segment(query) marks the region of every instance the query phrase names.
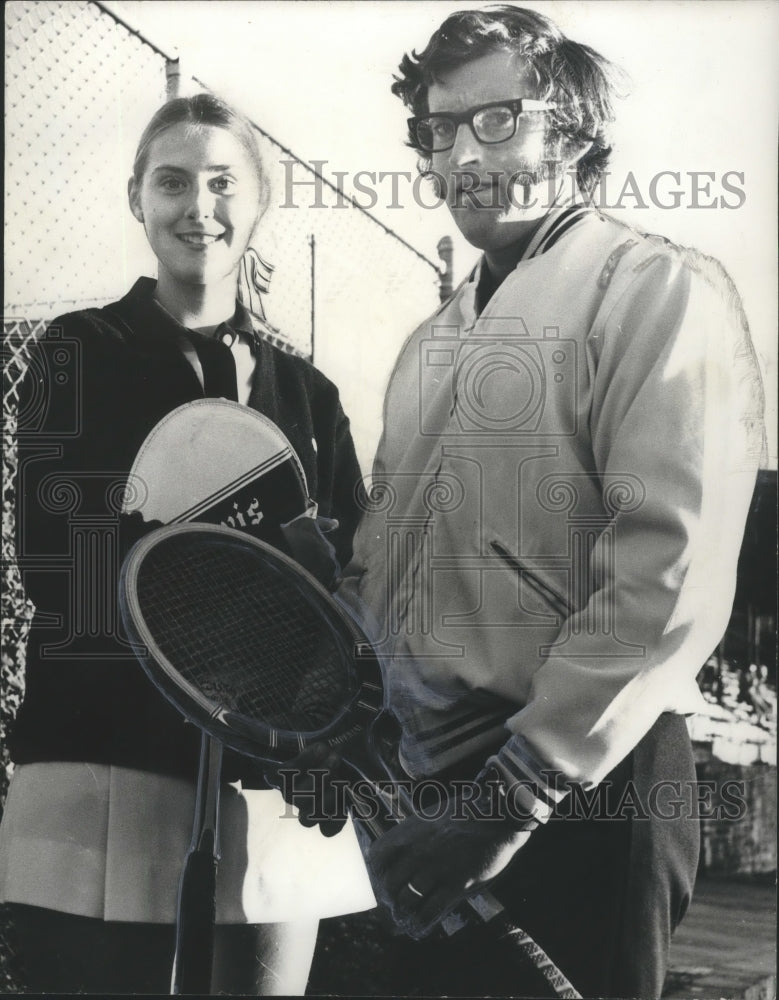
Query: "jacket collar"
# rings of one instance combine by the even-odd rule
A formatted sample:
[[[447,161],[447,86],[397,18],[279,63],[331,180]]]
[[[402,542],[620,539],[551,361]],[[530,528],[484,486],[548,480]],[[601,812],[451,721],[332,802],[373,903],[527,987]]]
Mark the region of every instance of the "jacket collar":
[[[544,254],[554,246],[566,233],[594,211],[591,205],[586,203],[578,188],[567,194],[561,194],[547,214],[541,221],[520,258],[519,263]]]
[[[550,210],[541,220],[516,264],[517,269],[526,261],[544,254],[581,222],[596,210],[585,201],[578,188],[566,194],[561,194]],[[476,305],[476,292],[486,263],[483,255],[468,277],[459,287],[463,292],[453,292],[453,296],[460,294],[459,308],[467,331],[471,329],[477,320]]]
[[[253,348],[261,342],[260,334],[255,328],[251,313],[237,299],[234,316],[219,326],[212,336],[206,336],[183,326],[154,299],[156,280],[146,277],[140,277],[128,293],[112,307],[126,320],[137,337],[145,343],[167,341],[178,344],[183,334],[196,343],[200,340],[219,340],[224,332],[245,336]]]

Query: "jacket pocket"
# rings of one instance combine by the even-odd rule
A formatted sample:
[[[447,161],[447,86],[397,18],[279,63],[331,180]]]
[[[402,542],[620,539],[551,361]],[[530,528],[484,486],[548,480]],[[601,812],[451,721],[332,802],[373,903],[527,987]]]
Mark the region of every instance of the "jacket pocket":
[[[564,617],[570,616],[575,609],[569,600],[555,588],[541,578],[537,572],[523,564],[521,560],[510,552],[499,540],[493,539],[488,543],[491,549],[504,563],[507,567],[519,575],[520,579],[535,592],[538,597],[556,613]]]

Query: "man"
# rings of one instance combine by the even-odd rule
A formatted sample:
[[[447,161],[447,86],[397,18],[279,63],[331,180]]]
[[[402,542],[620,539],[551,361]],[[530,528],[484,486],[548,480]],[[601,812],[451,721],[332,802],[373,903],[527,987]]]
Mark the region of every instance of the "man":
[[[671,936],[690,899],[699,851],[692,756],[683,715],[700,707],[694,678],[726,627],[733,597],[737,556],[760,453],[762,401],[759,373],[736,293],[718,263],[634,232],[587,205],[607,160],[614,70],[595,51],[566,39],[552,22],[531,11],[502,6],[448,16],[422,53],[404,56],[393,90],[411,110],[410,139],[463,235],[484,253],[474,272],[406,342],[387,389],[384,426],[364,518],[341,594],[361,616],[386,664],[390,703],[403,727],[399,758],[413,778],[477,778],[476,800],[455,799],[442,817],[411,816],[373,846],[370,861],[379,893],[400,926],[418,937],[471,886],[502,872],[490,887],[512,917],[540,943],[579,990],[587,996],[659,997]],[[418,945],[413,987],[423,993],[537,995],[539,981],[510,972],[487,926],[470,941]]]

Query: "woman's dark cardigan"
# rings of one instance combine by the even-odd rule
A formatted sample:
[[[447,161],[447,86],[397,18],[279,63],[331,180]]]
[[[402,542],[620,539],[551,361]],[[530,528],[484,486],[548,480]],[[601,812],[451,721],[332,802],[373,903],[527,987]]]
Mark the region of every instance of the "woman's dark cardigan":
[[[19,449],[17,551],[27,594],[38,608],[28,642],[25,695],[9,746],[15,763],[58,760],[106,763],[192,778],[197,770],[199,735],[153,688],[121,635],[116,608],[116,579],[127,539],[119,538],[117,500],[139,447],[156,423],[176,407],[204,396],[237,398],[235,366],[230,350],[222,341],[186,331],[198,353],[204,373],[204,389],[178,345],[183,329],[153,301],[154,281],[141,278],[124,298],[106,307],[67,314],[54,321],[38,346],[23,384],[19,410]],[[311,365],[260,338],[256,342],[257,366],[248,404],[277,423],[301,458],[311,496],[318,501],[320,514],[340,520],[334,541],[342,566],[348,561],[358,514],[355,490],[360,474],[349,427],[335,386]],[[240,305],[227,329],[252,333],[255,323]],[[247,784],[250,772],[231,758],[225,773],[231,780],[241,774]],[[99,621],[98,635],[88,635],[90,620]]]

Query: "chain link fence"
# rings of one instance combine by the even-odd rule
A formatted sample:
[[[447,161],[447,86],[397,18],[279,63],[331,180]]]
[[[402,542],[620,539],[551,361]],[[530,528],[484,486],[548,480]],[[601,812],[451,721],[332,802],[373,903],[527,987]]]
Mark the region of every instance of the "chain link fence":
[[[165,58],[91,3],[78,0],[60,3],[12,2],[6,5],[6,80],[5,309],[17,315],[42,320],[70,308],[105,302],[122,293],[131,279],[129,255],[137,248],[127,235],[133,221],[127,212],[116,211],[126,200],[126,182],[137,136],[146,119],[165,100]]]

